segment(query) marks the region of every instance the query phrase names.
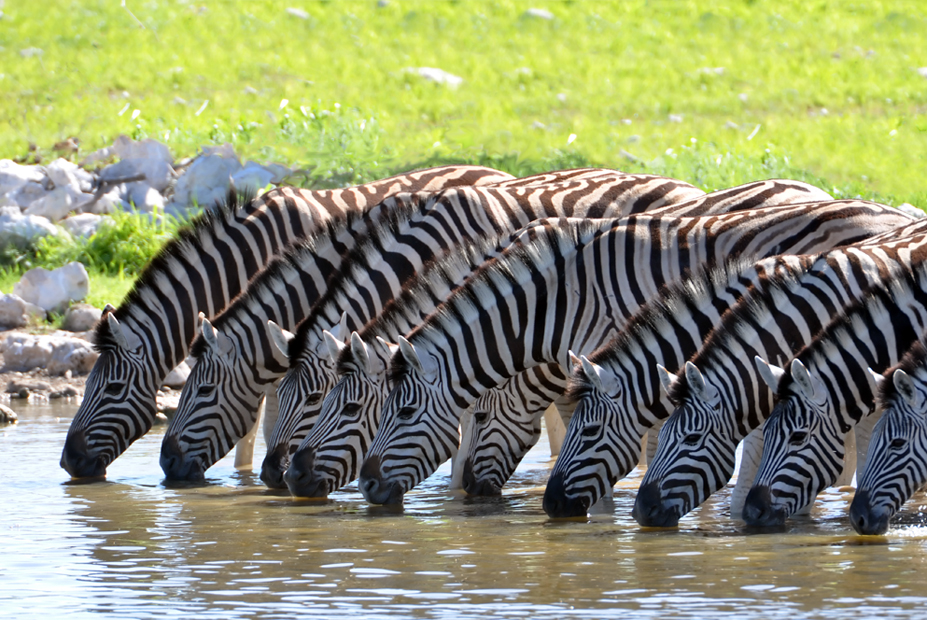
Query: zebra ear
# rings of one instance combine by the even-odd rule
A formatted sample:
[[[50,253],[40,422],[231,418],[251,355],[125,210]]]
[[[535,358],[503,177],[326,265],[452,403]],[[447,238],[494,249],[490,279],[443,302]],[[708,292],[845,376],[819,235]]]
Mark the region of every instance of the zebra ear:
[[[389,356],[392,357],[399,349],[399,345],[388,342],[381,337],[377,335],[376,339],[378,343],[387,348]]]
[[[196,327],[197,331],[201,331],[202,325],[203,320],[207,318],[206,317],[205,313],[201,312],[198,313],[198,314]]]
[[[406,338],[399,336],[399,349],[406,360],[411,365],[426,379],[431,379],[435,377],[437,373],[437,368],[433,359],[429,356],[420,356],[413,345],[406,339]]]
[[[294,334],[284,329],[272,320],[267,320],[267,331],[271,341],[274,345],[285,358],[289,358],[289,346],[294,337]]]
[[[778,366],[768,363],[759,356],[755,356],[754,360],[758,371],[762,379],[768,386],[773,394],[777,393],[780,380],[786,374],[784,369]]]
[[[106,314],[111,313],[116,311],[116,308],[111,304],[107,303],[102,311],[102,314]]]
[[[346,341],[348,336],[346,312],[343,312],[338,323],[333,326],[330,330],[331,335],[341,341]]]
[[[669,394],[673,385],[678,379],[675,375],[670,372],[661,364],[657,364],[656,367],[659,379],[662,387],[665,392]]]
[[[136,335],[124,330],[115,317],[112,311],[105,314],[108,326],[111,333],[118,346],[122,349],[133,352],[137,351],[141,345],[140,339]]]
[[[881,374],[875,371],[871,368],[867,367],[867,372],[869,377],[870,377],[874,393],[877,394],[885,380],[885,377]]]
[[[706,382],[702,374],[696,365],[691,362],[686,362],[684,370],[687,382],[692,393],[695,397],[702,401],[709,402],[717,396],[717,391]]]
[[[352,356],[359,367],[368,374],[372,373],[369,353],[366,345],[355,330],[351,335],[350,343]]]
[[[583,361],[571,350],[569,350],[568,353],[570,364],[572,367],[581,366]]]
[[[815,393],[812,377],[802,362],[798,358],[794,358],[790,366],[790,372],[793,379],[806,398],[813,398]]]
[[[201,333],[208,346],[217,354],[227,354],[231,352],[233,347],[231,340],[216,329],[209,320],[204,317],[201,326]]]
[[[894,386],[897,391],[905,400],[910,406],[917,406],[917,393],[912,378],[904,370],[898,369],[892,374],[892,379]]]
[[[344,349],[346,345],[342,340],[338,338],[331,332],[327,330],[323,330],[323,340],[328,354],[333,364],[336,363],[342,349]]]
[[[595,386],[597,390],[606,395],[615,395],[617,392],[617,382],[614,375],[606,369],[589,361],[586,356],[581,356],[580,360],[584,373],[591,383]]]

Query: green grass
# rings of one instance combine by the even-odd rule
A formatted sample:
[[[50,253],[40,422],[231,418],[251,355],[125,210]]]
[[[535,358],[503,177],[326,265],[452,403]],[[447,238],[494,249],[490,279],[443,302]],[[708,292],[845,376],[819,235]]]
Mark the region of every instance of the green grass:
[[[54,157],[49,146],[71,135],[80,137],[84,152],[109,144],[118,133],[164,140],[178,157],[191,156],[204,144],[231,142],[244,157],[297,165],[306,172],[298,182],[315,188],[361,182],[413,167],[459,161],[486,163],[517,174],[577,165],[595,165],[676,176],[709,190],[767,177],[785,176],[814,182],[841,197],[862,197],[927,206],[927,188],[922,169],[927,157],[927,81],[917,70],[927,64],[927,17],[920,2],[772,1],[601,2],[425,1],[393,0],[380,9],[376,2],[146,1],[53,1],[6,3],[0,34],[0,157]],[[404,69],[423,66],[439,67],[465,79],[457,89],[429,83]],[[551,22],[524,16],[527,7],[544,7],[556,16]],[[287,14],[287,6],[306,10],[309,20]],[[43,52],[23,57],[29,47]]]

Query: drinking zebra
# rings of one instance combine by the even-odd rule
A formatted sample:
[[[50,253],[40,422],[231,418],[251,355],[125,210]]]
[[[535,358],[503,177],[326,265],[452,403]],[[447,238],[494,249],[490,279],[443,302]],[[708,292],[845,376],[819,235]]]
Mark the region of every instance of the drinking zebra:
[[[772,409],[772,396],[754,363],[755,355],[777,364],[785,361],[811,339],[845,308],[866,294],[872,286],[885,281],[919,261],[927,251],[927,222],[917,226],[923,233],[881,244],[864,243],[823,254],[803,277],[748,295],[730,311],[676,377],[661,367],[661,381],[676,409],[660,431],[658,448],[638,491],[633,516],[642,525],[671,526],[729,480],[733,474],[736,445],[753,431],[760,428]],[[732,502],[732,516],[739,515],[738,502]],[[753,476],[742,466],[740,476]],[[754,437],[761,442],[760,430]]]
[[[360,489],[372,503],[394,503],[451,455],[458,445],[457,425],[461,414],[482,393],[529,367],[546,363],[569,364],[569,349],[600,343],[617,332],[626,319],[665,283],[679,278],[688,266],[722,260],[742,252],[772,254],[789,245],[791,234],[817,228],[835,244],[855,241],[910,220],[891,208],[871,204],[860,208],[846,221],[833,211],[821,220],[808,216],[808,209],[828,209],[818,204],[776,207],[701,218],[649,218],[639,215],[624,224],[638,235],[598,230],[583,225],[540,232],[532,243],[510,247],[499,257],[487,263],[446,301],[436,313],[399,342],[399,349],[390,361],[389,380],[393,387],[384,405],[380,428],[361,469]]]
[[[859,534],[880,535],[887,531],[890,521],[905,502],[927,483],[927,345],[927,335],[922,334],[897,365],[889,369],[878,383],[878,404],[882,414],[873,431],[864,468],[857,482],[857,490],[850,507],[850,523]]]
[[[875,287],[830,324],[783,368],[757,360],[761,375],[775,395],[775,407],[765,423],[762,460],[743,509],[743,517],[749,526],[781,525],[793,513],[812,502],[817,494],[836,481],[843,459],[844,437],[854,429],[864,416],[871,415],[875,408],[875,386],[869,372],[881,373],[897,363],[927,327],[927,265],[919,265],[910,273],[902,273],[882,287]]]
[[[315,422],[316,426],[299,447],[300,459],[287,470],[286,482],[294,495],[311,496],[327,494],[356,477],[358,465],[378,426],[378,414],[386,391],[385,374],[388,349],[377,341],[392,342],[416,325],[441,301],[426,278],[423,282],[413,283],[413,291],[403,295],[403,299],[412,301],[414,311],[407,308],[367,325],[357,339],[352,339],[337,356],[341,377],[322,406],[323,412]],[[751,207],[758,203],[790,200],[824,193],[806,184],[786,181],[772,181],[752,184],[703,196],[694,200],[652,211],[647,214],[680,215]],[[534,368],[523,377],[516,377],[502,389],[535,408],[535,399],[548,397],[552,389],[549,369]],[[280,386],[281,402],[289,380],[300,380],[299,394],[313,393],[313,386],[306,378],[312,371],[296,373],[291,372]],[[449,294],[460,282],[451,283],[445,271],[437,276],[442,294]],[[457,267],[461,282],[468,274],[467,269]],[[351,349],[356,343],[363,347],[358,358]],[[650,250],[642,245],[634,251],[645,254]],[[532,231],[522,230],[522,238]],[[480,261],[473,261],[470,266],[477,267]],[[272,451],[270,458],[282,452]],[[423,290],[415,293],[420,284]],[[301,403],[294,398],[290,402]]]
[[[343,313],[346,330],[359,328],[382,308],[421,267],[425,261],[474,236],[513,230],[540,215],[616,215],[650,206],[645,200],[654,199],[657,205],[702,192],[685,183],[652,175],[627,175],[608,170],[563,171],[564,182],[537,184],[535,178],[516,179],[491,186],[451,188],[436,194],[399,195],[386,199],[380,206],[388,213],[384,225],[375,225],[368,238],[342,259],[343,269],[327,278],[324,289],[294,290],[273,272],[254,295],[247,294],[244,302],[234,304],[213,323],[203,323],[203,337],[193,347],[198,360],[183,389],[179,406],[162,442],[161,464],[167,476],[174,479],[198,479],[254,425],[260,401],[287,369],[287,360],[267,332],[268,319],[291,330],[306,319],[297,336],[303,356],[319,362],[325,371],[322,377],[333,376],[321,331],[339,323]],[[307,266],[294,265],[297,270],[316,271],[310,255]],[[409,202],[413,208],[401,209],[400,202]]]
[[[404,191],[433,191],[444,187],[490,183],[513,178],[508,174],[478,166],[445,166],[414,172],[347,189],[311,191],[282,187],[241,203],[233,195],[226,204],[206,213],[166,245],[144,270],[118,310],[109,306],[95,329],[95,345],[100,355],[86,382],[83,400],[70,426],[60,465],[74,477],[96,477],[104,475],[108,465],[152,426],[156,411],[156,393],[167,373],[184,359],[197,330],[199,313],[212,317],[246,286],[248,279],[290,242],[307,237],[331,219],[344,218],[348,213],[368,211],[388,196]]]

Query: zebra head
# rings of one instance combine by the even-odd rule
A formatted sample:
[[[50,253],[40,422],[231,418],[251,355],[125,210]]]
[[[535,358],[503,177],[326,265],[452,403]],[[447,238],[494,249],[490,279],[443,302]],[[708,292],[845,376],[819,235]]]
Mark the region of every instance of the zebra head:
[[[814,500],[817,494],[836,480],[842,470],[844,454],[844,438],[850,428],[842,428],[828,391],[821,381],[812,375],[798,358],[792,359],[790,373],[757,357],[755,361],[760,375],[777,397],[777,403],[765,423],[763,455],[753,485],[746,498],[742,518],[751,526],[781,526],[789,516]]]
[[[352,481],[358,476],[360,465],[379,426],[380,416],[387,391],[386,371],[390,356],[397,347],[380,339],[368,346],[356,332],[352,332],[350,341],[338,358],[338,371],[341,377],[325,398],[314,426],[293,455],[284,477],[291,494],[297,497],[323,497]]]
[[[216,329],[208,320],[202,319],[201,336],[193,345],[193,354],[197,360],[182,390],[177,410],[165,434],[162,444],[160,464],[167,478],[175,480],[203,480],[206,470],[225,455],[254,425],[263,390],[239,389],[239,385],[245,382],[236,380],[245,365],[240,349],[232,338]]]
[[[573,358],[574,366],[568,395],[576,405],[559,455],[545,491],[543,506],[546,513],[553,518],[582,516],[636,465],[643,433],[637,430],[637,424],[628,425],[628,417],[622,413],[628,409],[628,387],[625,375],[581,357]]]
[[[106,305],[102,319],[96,329],[96,348],[100,354],[88,377],[82,402],[71,424],[59,464],[74,478],[104,477],[108,465],[132,443],[150,430],[156,415],[155,403],[159,382],[158,369],[152,367],[148,353],[140,338],[116,319],[113,306]]]
[[[556,395],[539,393],[544,373],[543,367],[535,367],[517,375],[498,388],[487,391],[476,400],[472,407],[472,422],[466,426],[461,441],[458,459],[463,459],[462,486],[467,493],[473,495],[500,495],[504,485],[526,454],[537,442],[541,434],[541,422],[544,412]]]
[[[339,356],[346,345],[344,341],[347,334],[346,314],[342,314],[340,321],[329,330],[308,330],[302,325],[297,336],[284,342],[278,342],[278,347],[286,346],[289,368],[277,386],[279,413],[267,446],[267,454],[262,464],[261,479],[272,488],[286,488],[284,473],[290,465],[290,460],[316,422],[325,396],[335,384],[335,366]]]
[[[638,491],[632,514],[640,525],[659,527],[675,527],[680,518],[703,502],[729,480],[734,471],[736,445],[735,430],[722,414],[724,410],[721,392],[692,362],[687,362],[683,374],[677,377],[658,365],[662,386],[677,406],[660,431],[657,450]]]
[[[389,381],[392,388],[384,403],[380,427],[362,465],[360,476],[360,490],[368,501],[375,504],[400,504],[405,493],[433,472],[457,450],[460,440],[457,415],[449,397],[439,386],[439,371],[438,362],[432,354],[424,351],[419,352],[408,340],[400,336],[399,349],[390,362]]]
[[[918,343],[906,359],[919,348],[918,365],[915,370],[903,360],[902,365],[908,367],[907,372],[901,368],[890,371],[891,381],[882,381],[879,402],[884,413],[874,427],[864,468],[858,480],[858,487],[850,508],[850,522],[859,534],[881,535],[887,531],[890,520],[913,493],[927,484],[927,393],[927,369],[924,365],[927,350]]]

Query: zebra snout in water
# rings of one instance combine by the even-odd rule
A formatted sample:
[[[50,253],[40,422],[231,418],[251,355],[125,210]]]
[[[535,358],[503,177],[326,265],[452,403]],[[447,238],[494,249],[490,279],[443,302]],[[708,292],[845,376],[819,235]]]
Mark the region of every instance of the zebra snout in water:
[[[383,480],[379,456],[371,455],[364,460],[359,479],[359,488],[367,501],[374,504],[402,504],[404,493],[398,484]]]
[[[204,479],[204,470],[198,461],[187,456],[181,447],[179,441],[175,435],[168,435],[162,443],[160,459],[160,465],[167,479],[183,481],[200,481]]]
[[[269,488],[280,489],[289,488],[284,476],[286,471],[290,464],[289,454],[286,445],[281,444],[268,453],[263,460],[260,477],[263,483]]]
[[[852,527],[861,535],[884,535],[888,529],[891,514],[885,509],[874,510],[870,498],[868,491],[858,491],[853,500],[850,507],[850,519]]]
[[[307,448],[296,452],[283,476],[284,481],[292,496],[299,497],[319,498],[327,496],[330,491],[329,486],[326,480],[315,475],[314,469],[315,465],[315,449]]]
[[[548,482],[543,499],[543,510],[552,518],[583,517],[587,515],[589,507],[588,498],[570,497],[567,493],[564,478],[561,474],[555,474]]]
[[[787,517],[786,510],[782,507],[774,507],[772,494],[768,486],[754,486],[747,495],[743,509],[742,518],[751,527],[770,527],[783,525]]]
[[[673,506],[668,507],[664,504],[659,481],[652,481],[640,487],[635,500],[632,516],[640,525],[647,527],[676,527],[680,518]]]
[[[501,487],[488,478],[477,480],[473,467],[472,461],[468,458],[465,462],[462,478],[462,485],[465,492],[471,495],[484,496],[497,496],[501,495]]]
[[[106,465],[102,455],[95,454],[90,451],[84,431],[77,431],[68,434],[62,453],[60,464],[73,478],[93,478],[106,476]]]

